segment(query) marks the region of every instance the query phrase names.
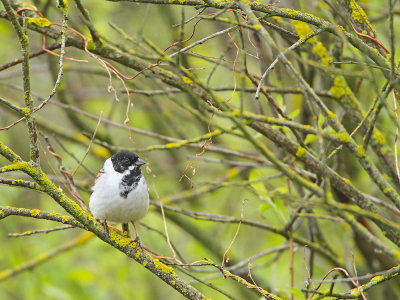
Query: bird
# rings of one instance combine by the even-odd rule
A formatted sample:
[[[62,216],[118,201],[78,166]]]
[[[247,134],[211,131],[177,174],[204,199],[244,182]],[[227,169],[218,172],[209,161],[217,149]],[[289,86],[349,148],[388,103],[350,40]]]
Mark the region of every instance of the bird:
[[[133,152],[127,151],[120,151],[106,160],[103,167],[99,172],[96,178],[89,201],[89,208],[93,216],[102,223],[105,228],[107,235],[109,235],[107,221],[115,223],[122,223],[122,230],[125,235],[129,237],[129,222],[133,224],[136,236],[135,241],[140,242],[138,234],[134,223],[146,215],[149,207],[149,193],[147,183],[141,171],[141,167],[146,163],[138,155]]]

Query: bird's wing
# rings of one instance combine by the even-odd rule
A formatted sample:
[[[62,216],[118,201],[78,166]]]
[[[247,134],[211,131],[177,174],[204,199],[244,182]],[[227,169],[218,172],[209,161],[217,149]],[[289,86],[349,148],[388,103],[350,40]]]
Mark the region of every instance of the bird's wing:
[[[92,191],[94,190],[94,186],[95,186],[99,178],[105,173],[103,168],[101,169],[100,169],[95,178],[94,184],[91,189]]]

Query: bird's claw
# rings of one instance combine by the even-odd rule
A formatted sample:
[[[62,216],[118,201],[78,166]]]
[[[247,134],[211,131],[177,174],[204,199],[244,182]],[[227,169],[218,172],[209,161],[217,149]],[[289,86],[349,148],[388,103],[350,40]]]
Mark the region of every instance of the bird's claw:
[[[105,230],[107,238],[111,238],[110,237],[108,225],[105,219],[102,223],[101,221],[101,223],[103,226]]]
[[[143,250],[139,237],[137,236],[133,241],[132,239],[132,243],[134,243],[137,245],[135,246]]]

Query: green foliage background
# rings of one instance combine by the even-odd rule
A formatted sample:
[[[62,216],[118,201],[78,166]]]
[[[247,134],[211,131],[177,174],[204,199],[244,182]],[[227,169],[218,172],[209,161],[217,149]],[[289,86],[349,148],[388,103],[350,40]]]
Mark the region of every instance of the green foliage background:
[[[205,148],[180,147],[176,149],[172,146],[152,151],[150,146],[168,144],[160,139],[136,133],[101,122],[92,145],[90,141],[98,122],[83,115],[83,111],[121,125],[129,118],[128,126],[170,137],[185,140],[201,136],[220,127],[228,128],[234,124],[231,120],[206,111],[195,97],[186,92],[148,96],[132,92],[130,108],[121,80],[113,76],[112,85],[118,95],[108,91],[109,78],[104,67],[82,50],[67,46],[66,56],[89,61],[85,63],[65,60],[62,83],[53,99],[35,115],[39,132],[48,136],[53,147],[63,159],[63,166],[71,173],[78,165],[72,154],[94,174],[114,151],[124,149],[135,151],[148,163],[145,173],[153,200],[172,207],[248,220],[282,228],[289,222],[307,194],[305,189],[284,176],[264,180],[280,173],[275,167],[252,160],[209,150],[208,146],[221,148],[262,158],[258,149],[237,130],[200,142]],[[95,237],[88,242],[18,275],[0,283],[0,299],[184,299],[181,295],[140,265]],[[193,219],[180,214],[167,214],[166,223],[170,240],[187,263],[209,258],[221,266],[224,251],[229,259],[227,265],[240,262],[263,251],[284,245],[289,248],[260,258],[238,271],[239,275],[284,299],[304,299],[311,296],[301,292],[309,276],[310,250],[303,245],[292,244],[280,235],[251,226]],[[196,15],[202,9],[175,5],[141,4],[90,0],[83,3],[104,43],[147,61],[149,65],[157,62],[159,55],[142,40],[147,38],[161,50],[180,40],[191,39],[164,52],[169,54],[231,25],[211,20],[194,19],[183,27],[173,26]],[[245,56],[248,72],[259,77],[276,56],[270,53],[267,45],[258,48],[256,33],[243,28],[243,42],[237,30],[210,40],[192,49],[194,53],[213,58],[225,57],[223,63],[231,68],[218,67],[207,82],[208,77],[216,62],[189,55],[179,55],[178,63],[181,71],[164,61],[158,66],[183,78],[183,70],[209,87],[235,87],[235,91],[216,92],[222,99],[231,105],[250,112],[275,116],[265,97],[255,100],[254,93],[240,93],[246,88],[255,88],[243,70]],[[365,55],[345,41],[326,32],[317,36],[330,54],[343,50],[339,58],[359,62],[355,64],[325,66],[306,45],[290,53],[289,58],[313,89],[324,94],[323,102],[333,110],[350,133],[358,123],[349,117],[351,113],[332,94],[330,73],[342,74],[366,111],[386,81],[380,69],[370,67],[363,62],[373,63]],[[398,254],[397,259],[375,257],[376,253],[363,251],[366,247],[356,237],[353,229],[335,210],[320,206],[316,195],[310,195],[312,211],[299,216],[293,229],[293,234],[310,239],[308,218],[316,220],[321,235],[352,276],[384,271],[397,265],[400,257],[398,247],[384,236],[370,219],[368,223],[381,242]],[[55,222],[11,216],[0,222],[0,271],[15,268],[62,245],[80,234],[81,228],[17,238],[6,237],[8,233],[51,228]],[[390,203],[350,152],[341,147],[335,158],[326,162],[361,191]],[[274,100],[289,117],[299,123],[330,129],[325,118],[300,93],[272,93]],[[44,193],[0,184],[0,206],[22,207],[66,214],[60,206]],[[138,227],[143,246],[160,255],[171,257],[173,253],[164,237],[164,223],[158,207],[154,206]],[[47,54],[31,59],[32,96],[46,97],[53,87],[55,78],[50,74],[58,69],[58,57]],[[257,299],[261,297],[257,292],[221,275],[217,269],[207,266],[186,270],[222,289],[237,299]],[[311,13],[334,24],[338,23],[354,34],[350,27],[338,18],[339,13],[331,1],[282,1],[274,5]],[[21,64],[0,72],[0,97],[23,107]],[[19,42],[9,21],[0,18],[0,65],[20,57]],[[29,161],[29,140],[25,124],[21,122],[8,130],[0,131],[0,140]],[[40,135],[39,142],[41,167],[59,187],[68,192],[53,156],[48,152],[45,140]],[[389,108],[378,115],[376,125],[385,135],[387,147],[393,149],[397,124],[388,116],[393,109],[392,96],[385,99]],[[287,167],[308,170],[308,166],[299,162],[257,131],[249,131],[253,139],[268,147]],[[141,90],[167,90],[172,88],[148,72],[125,82],[127,88]],[[293,90],[299,87],[279,62],[266,81],[266,86]],[[400,296],[398,277],[368,291],[369,299],[394,299]],[[334,143],[320,144],[318,137],[298,132],[313,153],[323,161],[338,145]],[[88,201],[94,177],[81,166],[73,177],[83,199]],[[53,23],[61,23],[60,12],[51,1],[33,1],[22,5],[29,8],[35,6]],[[316,253],[312,264],[312,280],[320,280],[336,265]],[[73,0],[69,2],[69,25],[89,38],[90,34]],[[362,1],[362,5],[371,20],[387,13],[388,8],[379,1]],[[388,19],[374,21],[379,42],[390,46]],[[179,274],[210,298],[223,299],[223,295],[184,274]],[[19,117],[5,106],[0,106],[0,127],[6,127]],[[31,53],[41,49],[41,34],[29,31]],[[268,20],[296,33],[289,19],[270,18]],[[113,62],[114,66],[127,76],[136,75],[137,71]],[[273,36],[282,51],[290,46],[276,31]],[[243,23],[247,21],[234,12],[226,12],[222,17]],[[336,283],[334,292],[343,293],[354,287],[346,283]],[[382,214],[390,221],[399,223],[398,216],[389,211]],[[282,126],[274,126],[281,132],[295,140],[289,129]],[[325,178],[318,177],[311,179],[327,190]],[[398,193],[398,183],[385,172],[386,178]],[[120,27],[132,40],[125,39],[110,24]],[[368,149],[368,157],[381,168],[379,159]],[[63,102],[82,111],[76,112],[62,106]],[[11,173],[10,178],[28,178],[20,173]],[[364,133],[356,133],[355,138],[361,145]],[[319,291],[328,292],[330,285],[325,283]],[[208,9],[201,14],[205,16],[219,10]],[[0,166],[8,165],[7,160],[0,156]],[[324,247],[318,236],[312,236],[316,242]],[[187,107],[200,112],[196,117]],[[262,51],[265,55],[261,61],[257,57]],[[293,272],[293,287],[291,283],[291,260]],[[399,22],[395,14],[395,29]],[[250,167],[239,163],[254,163]],[[213,191],[200,192],[208,187]],[[345,47],[339,50],[341,41]]]

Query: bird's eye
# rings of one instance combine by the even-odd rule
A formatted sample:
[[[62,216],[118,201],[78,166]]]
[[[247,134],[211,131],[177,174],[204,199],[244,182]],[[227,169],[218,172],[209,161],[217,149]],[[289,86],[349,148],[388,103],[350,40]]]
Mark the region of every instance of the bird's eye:
[[[123,162],[124,165],[129,165],[130,163],[129,159],[124,159]]]

